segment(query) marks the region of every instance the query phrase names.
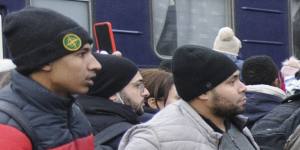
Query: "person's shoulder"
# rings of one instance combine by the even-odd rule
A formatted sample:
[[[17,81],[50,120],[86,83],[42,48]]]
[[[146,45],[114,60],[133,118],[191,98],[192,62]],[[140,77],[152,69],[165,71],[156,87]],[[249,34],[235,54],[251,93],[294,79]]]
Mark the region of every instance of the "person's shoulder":
[[[296,124],[300,123],[296,118],[300,115],[300,105],[299,100],[295,101],[287,101],[277,106],[273,109],[266,115],[255,123],[253,127],[252,126],[251,131],[254,135],[257,134],[265,133],[270,132],[275,132],[272,130],[277,129],[278,129],[279,132],[282,129],[286,129],[291,128],[289,129],[295,128],[295,124]],[[285,120],[293,120],[294,123],[287,121]]]
[[[185,117],[185,115],[182,109],[186,109],[181,107],[185,107],[180,103],[176,102],[174,103],[169,105],[163,109],[161,110],[157,113],[147,122],[146,121],[146,125],[148,125],[152,127],[159,126],[163,126],[174,125],[174,123],[178,125],[180,125],[180,123]]]
[[[0,100],[4,100],[9,102],[19,107],[19,108],[23,107],[26,103],[23,98],[22,95],[19,95],[18,92],[17,92],[12,88],[12,84],[9,84],[0,89]]]
[[[157,136],[155,135],[157,135],[151,126],[146,124],[142,124],[134,126],[127,131],[122,138],[122,139],[119,146],[119,150],[124,150],[122,149],[131,150],[150,149],[156,150],[154,149],[159,149],[159,140]]]

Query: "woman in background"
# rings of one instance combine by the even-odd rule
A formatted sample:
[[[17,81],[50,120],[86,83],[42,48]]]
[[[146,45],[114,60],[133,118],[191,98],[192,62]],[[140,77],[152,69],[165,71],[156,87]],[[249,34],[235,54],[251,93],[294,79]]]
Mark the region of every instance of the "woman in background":
[[[145,112],[151,113],[153,114],[167,106],[167,105],[172,103],[176,101],[180,98],[177,93],[174,83],[172,74],[163,70],[159,69],[144,69],[146,70],[142,70],[141,74],[142,74],[145,84],[145,86],[148,90],[150,94],[145,103]]]

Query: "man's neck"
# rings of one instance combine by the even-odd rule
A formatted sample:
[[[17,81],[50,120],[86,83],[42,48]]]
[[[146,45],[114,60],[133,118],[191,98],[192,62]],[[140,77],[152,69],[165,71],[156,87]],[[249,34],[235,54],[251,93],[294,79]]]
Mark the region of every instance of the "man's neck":
[[[200,102],[196,100],[191,102],[190,103],[191,107],[198,113],[202,116],[206,118],[207,119],[208,119],[217,127],[224,132],[226,132],[225,119],[221,117],[214,115],[208,107],[200,103],[198,103]]]
[[[36,73],[32,73],[29,77],[37,82],[42,86],[52,92],[56,94],[57,95],[64,97],[69,97],[70,95],[66,92],[63,90],[61,90],[57,88],[53,85],[51,81],[48,77],[46,73],[40,72],[34,72]]]

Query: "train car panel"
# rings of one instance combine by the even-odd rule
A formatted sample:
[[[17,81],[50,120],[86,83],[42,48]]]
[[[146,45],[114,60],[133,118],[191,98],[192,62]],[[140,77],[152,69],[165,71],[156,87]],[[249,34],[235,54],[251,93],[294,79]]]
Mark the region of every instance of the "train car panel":
[[[240,0],[236,2],[236,17],[235,21],[236,33],[238,37],[242,40],[243,47],[241,50],[241,54],[242,58],[246,58],[252,55],[262,55],[262,54],[271,56],[274,59],[278,66],[281,66],[281,62],[285,59],[289,57],[290,53],[289,40],[289,22],[288,1],[274,0]]]
[[[116,47],[122,52],[124,56],[129,58],[135,62],[141,67],[150,67],[157,66],[159,60],[155,54],[152,48],[151,43],[151,36],[150,29],[151,31],[150,22],[150,9],[151,3],[147,0],[140,0],[136,1],[134,0],[130,0],[125,2],[121,0],[96,0],[96,22],[108,21],[112,22],[113,31],[115,35],[116,41]]]

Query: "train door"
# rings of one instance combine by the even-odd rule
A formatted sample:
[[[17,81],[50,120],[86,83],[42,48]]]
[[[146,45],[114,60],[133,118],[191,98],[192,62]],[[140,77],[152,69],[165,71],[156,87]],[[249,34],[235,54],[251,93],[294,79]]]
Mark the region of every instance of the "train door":
[[[151,33],[151,0],[126,0],[128,1],[120,0],[95,0],[95,11],[96,9],[95,18],[96,22],[101,22],[108,21],[112,23],[113,32],[115,36],[117,49],[121,51],[125,57],[127,57],[135,62],[140,67],[149,67],[158,65],[159,60],[152,48]]]
[[[175,48],[184,44],[197,44],[212,47],[214,39],[219,29],[224,26],[228,26],[232,27],[232,14],[233,0],[224,0],[220,1],[210,0],[151,0],[129,0],[125,2],[122,0],[96,0],[96,22],[108,21],[112,22],[113,30],[116,40],[116,46],[123,53],[125,57],[128,57],[141,67],[153,67],[157,66],[160,60],[167,59],[171,59],[173,53]]]
[[[274,59],[278,66],[281,66],[281,62],[285,59],[289,57],[291,50],[289,42],[290,37],[288,0],[236,0],[235,7],[235,27],[237,36],[241,39],[243,46],[241,50],[241,54],[243,58],[246,58],[253,55],[260,55],[262,54],[271,56]]]

